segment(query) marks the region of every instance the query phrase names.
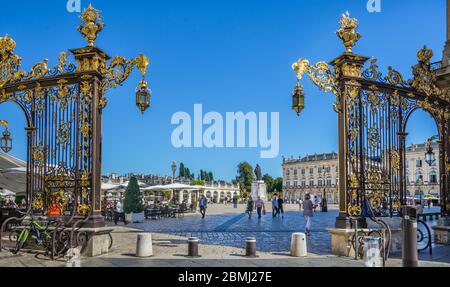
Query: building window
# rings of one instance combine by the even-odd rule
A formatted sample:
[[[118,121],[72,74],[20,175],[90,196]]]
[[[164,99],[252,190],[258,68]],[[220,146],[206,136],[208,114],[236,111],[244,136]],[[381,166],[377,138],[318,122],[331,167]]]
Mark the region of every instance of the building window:
[[[416,182],[420,182],[419,181],[423,182],[423,176],[421,172],[419,170],[416,174],[416,179],[415,177]]]
[[[436,184],[437,182],[437,175],[435,171],[432,171],[429,176],[429,182],[432,184]]]
[[[290,185],[290,181],[287,181],[286,184],[287,187],[291,186]]]
[[[306,185],[306,181],[302,181],[301,184],[302,187],[305,187]]]
[[[318,185],[320,188],[323,184],[322,183],[322,179],[319,179],[318,181]]]
[[[422,166],[422,160],[418,159],[417,161],[416,159],[416,167],[421,168]]]
[[[304,167],[301,171],[301,174],[304,175],[305,174],[305,170]]]
[[[294,181],[294,187],[297,187],[298,186],[298,182],[296,181]]]
[[[323,169],[320,167],[318,169],[318,173],[321,174]]]
[[[313,174],[314,172],[314,168],[310,168],[310,174]]]
[[[309,182],[309,186],[312,187],[314,186],[314,180],[310,180]]]
[[[297,173],[297,169],[294,169],[294,174],[296,177]]]
[[[332,184],[332,180],[333,179],[329,178],[327,180],[327,185],[329,188]]]

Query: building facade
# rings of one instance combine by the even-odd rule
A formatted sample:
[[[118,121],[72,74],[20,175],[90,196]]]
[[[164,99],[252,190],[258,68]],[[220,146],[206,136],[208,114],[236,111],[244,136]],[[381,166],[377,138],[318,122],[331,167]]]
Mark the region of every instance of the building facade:
[[[306,192],[322,198],[325,191],[328,203],[334,204],[338,204],[338,184],[339,178],[337,153],[332,152],[323,154],[308,155],[304,157],[292,158],[283,158],[282,168],[283,170],[283,195],[286,201],[296,201],[304,196]],[[406,149],[406,179],[408,196],[411,198],[425,198],[425,195],[431,194],[434,197],[439,198],[440,194],[439,177],[439,157],[436,153],[436,161],[430,165],[425,160],[426,144],[413,144]],[[438,145],[434,143],[433,148],[434,152],[438,153]]]
[[[240,197],[240,186],[237,184],[230,183],[223,181],[205,182],[205,190],[201,193],[205,195],[210,203],[223,203],[230,200],[234,197]],[[167,185],[172,183],[172,176],[149,175],[139,174],[132,174],[132,173],[121,176],[115,173],[113,173],[103,176],[103,183],[122,184],[128,181],[133,176],[145,187],[160,185]],[[174,195],[175,199],[179,202],[185,201],[189,203],[195,201],[199,198],[200,192],[194,191],[186,190],[184,191],[177,191]],[[182,177],[176,177],[173,182],[187,185],[191,185],[192,180]],[[118,198],[123,197],[124,195],[125,188],[117,191],[118,195],[115,197]],[[162,192],[155,192],[160,194]]]
[[[337,188],[339,178],[338,173],[338,166],[337,153],[331,152],[322,154],[308,155],[304,157],[294,158],[292,157],[288,159],[284,158],[282,166],[283,170],[283,195],[286,200],[292,202],[304,197],[307,192],[313,195],[316,195],[322,198],[324,193],[326,194],[328,202],[332,204],[337,202],[338,199]]]

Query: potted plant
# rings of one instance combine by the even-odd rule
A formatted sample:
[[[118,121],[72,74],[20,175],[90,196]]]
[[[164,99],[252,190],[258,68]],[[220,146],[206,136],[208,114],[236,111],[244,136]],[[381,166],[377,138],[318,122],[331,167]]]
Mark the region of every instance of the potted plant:
[[[132,177],[128,185],[125,193],[124,206],[125,218],[127,222],[133,223],[137,223],[144,222],[144,210],[142,201],[142,197],[140,191],[137,179],[134,177]]]

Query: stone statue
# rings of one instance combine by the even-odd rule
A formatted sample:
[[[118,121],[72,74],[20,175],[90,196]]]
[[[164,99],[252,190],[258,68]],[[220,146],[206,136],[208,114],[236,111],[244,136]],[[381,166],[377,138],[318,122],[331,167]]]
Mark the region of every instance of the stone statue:
[[[262,180],[262,176],[261,167],[260,168],[259,164],[257,164],[254,173],[255,171],[256,179],[256,180],[260,181]]]

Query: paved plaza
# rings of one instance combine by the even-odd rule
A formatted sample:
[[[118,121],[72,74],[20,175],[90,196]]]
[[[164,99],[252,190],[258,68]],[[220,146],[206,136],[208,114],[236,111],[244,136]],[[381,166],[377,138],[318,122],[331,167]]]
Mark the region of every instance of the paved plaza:
[[[309,254],[307,258],[293,258],[289,256],[291,233],[304,230],[305,221],[298,210],[298,205],[287,205],[284,218],[272,219],[271,210],[259,221],[254,213],[252,220],[243,213],[245,207],[241,204],[236,210],[230,205],[211,205],[208,209],[208,214],[204,220],[197,214],[189,214],[179,218],[169,218],[158,220],[147,220],[143,223],[124,226],[120,223],[113,233],[114,245],[109,254],[93,258],[82,258],[83,267],[98,266],[112,267],[125,266],[159,266],[172,267],[179,266],[206,267],[210,266],[249,267],[309,267],[318,266],[359,267],[363,266],[363,262],[348,258],[337,257],[331,255],[330,245],[331,237],[325,228],[333,226],[337,212],[336,207],[331,207],[329,213],[316,212],[314,217],[312,234],[307,240]],[[39,254],[21,253],[15,256],[5,251],[0,254],[0,266],[36,266],[66,266],[65,259],[51,261]],[[434,246],[434,252],[431,257],[426,251],[420,254],[421,266],[450,266],[450,247]],[[144,259],[134,257],[137,234],[144,231],[153,233],[153,257]],[[197,237],[201,240],[200,250],[201,258],[197,259],[188,259],[184,257],[187,252],[186,238]],[[256,237],[259,259],[248,259],[244,257],[245,238],[251,236]],[[387,266],[401,266],[401,254],[392,254],[391,259],[387,262]],[[434,221],[427,223],[433,225]]]

